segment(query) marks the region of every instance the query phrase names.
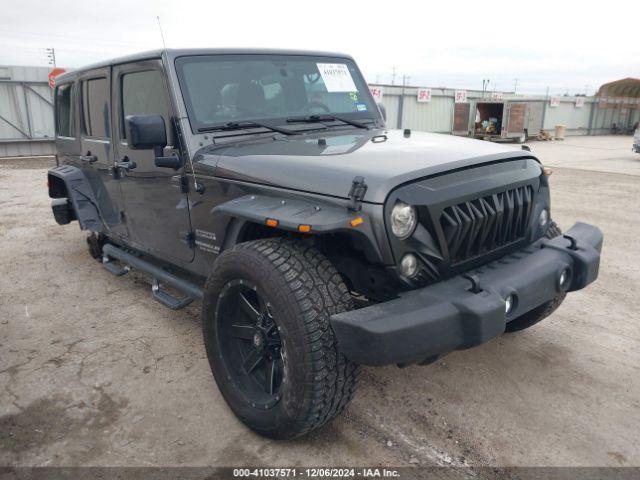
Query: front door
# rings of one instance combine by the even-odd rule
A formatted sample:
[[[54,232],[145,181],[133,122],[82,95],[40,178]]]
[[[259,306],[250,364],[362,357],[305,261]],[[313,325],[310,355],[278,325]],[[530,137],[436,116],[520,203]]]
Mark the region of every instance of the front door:
[[[79,124],[81,147],[79,163],[92,188],[94,194],[99,206],[99,210],[103,221],[110,234],[118,236],[126,236],[126,229],[122,221],[121,212],[123,207],[119,181],[112,176],[113,154],[111,123],[111,112],[109,99],[110,93],[110,67],[87,71],[79,79]]]
[[[128,148],[124,120],[127,115],[161,115],[166,123],[168,145],[164,151],[165,156],[180,152],[174,148],[176,137],[172,122],[172,111],[165,78],[160,60],[152,60],[114,67],[113,80],[115,86],[113,103],[116,107],[118,115],[114,135],[116,139],[116,162],[126,166],[118,168],[125,209],[125,220],[129,234],[129,243],[136,248],[156,256],[187,262],[193,259],[194,251],[191,247],[189,203],[187,193],[181,192],[180,181],[183,171],[156,167],[154,151],[150,149],[139,150]]]

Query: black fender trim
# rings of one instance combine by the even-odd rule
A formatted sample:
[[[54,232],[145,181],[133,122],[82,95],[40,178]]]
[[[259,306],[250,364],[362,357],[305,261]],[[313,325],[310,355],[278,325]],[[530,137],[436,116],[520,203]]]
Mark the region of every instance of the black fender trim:
[[[66,192],[66,196],[67,200],[71,205],[80,226],[81,230],[88,230],[96,232],[104,232],[105,228],[100,216],[97,206],[97,202],[93,191],[83,172],[77,167],[70,165],[61,165],[48,171],[50,188],[49,193],[51,198],[60,198],[61,192],[57,189],[51,187],[57,179],[65,184]]]
[[[278,222],[274,228],[294,232],[301,232],[300,225],[310,225],[310,230],[301,233],[315,234],[336,233],[340,232],[363,237],[367,248],[375,252],[375,257],[380,258],[379,252],[369,216],[364,211],[356,212],[350,211],[344,206],[333,205],[328,203],[296,198],[257,194],[239,197],[214,207],[211,211],[212,214],[223,214],[235,219],[253,222],[260,225],[266,225],[267,218]],[[240,222],[231,222],[229,234],[233,235],[233,230],[237,234],[240,230]]]

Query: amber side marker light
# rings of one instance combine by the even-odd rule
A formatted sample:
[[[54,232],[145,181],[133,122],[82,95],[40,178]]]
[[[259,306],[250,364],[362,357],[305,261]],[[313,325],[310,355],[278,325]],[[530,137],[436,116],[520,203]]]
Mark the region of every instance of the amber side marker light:
[[[552,168],[548,167],[544,167],[543,166],[542,171],[545,176],[550,176],[553,172]]]
[[[350,219],[350,223],[351,227],[355,227],[354,228],[363,223],[364,221],[362,217],[357,217],[351,220]]]
[[[277,227],[279,224],[278,220],[269,218],[267,218],[265,223],[266,223],[267,226],[272,227]]]
[[[309,225],[302,224],[298,226],[298,228],[299,232],[306,233],[310,232],[311,230],[311,226]]]

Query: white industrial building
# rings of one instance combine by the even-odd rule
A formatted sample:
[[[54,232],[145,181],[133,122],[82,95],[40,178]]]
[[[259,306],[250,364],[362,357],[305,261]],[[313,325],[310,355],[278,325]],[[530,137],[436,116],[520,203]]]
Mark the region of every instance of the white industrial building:
[[[509,122],[513,123],[517,112],[517,126],[523,125],[529,137],[535,136],[541,130],[553,132],[557,125],[563,125],[567,135],[590,135],[628,132],[640,119],[640,79],[629,78],[603,85],[596,96],[590,97],[569,96],[555,97],[517,95],[510,93],[389,85],[371,85],[372,91],[386,108],[388,128],[409,128],[414,130],[474,136],[477,132],[479,116],[504,118],[504,133],[507,133]],[[0,66],[0,157],[50,155],[54,153],[53,91],[48,84],[49,67],[32,67]]]
[[[53,93],[48,84],[49,67],[0,66],[0,157],[23,156],[50,155],[54,153],[54,134]]]

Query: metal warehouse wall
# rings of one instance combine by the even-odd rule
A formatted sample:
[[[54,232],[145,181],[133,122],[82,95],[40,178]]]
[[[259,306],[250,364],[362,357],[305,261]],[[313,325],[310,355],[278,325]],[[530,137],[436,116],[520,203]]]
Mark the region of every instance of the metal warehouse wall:
[[[544,120],[543,129],[552,132],[557,124],[566,125],[566,135],[587,135],[591,116],[591,111],[596,102],[593,97],[585,98],[585,103],[583,107],[575,107],[576,97],[560,97],[560,106],[552,107],[547,102],[545,119]]]
[[[17,156],[50,155],[54,153],[54,144],[53,93],[48,84],[49,67],[34,67],[0,66],[0,157]]]
[[[583,97],[586,103],[581,107],[576,107],[576,96],[560,97],[560,105],[551,108],[548,97],[542,96],[520,96],[509,93],[503,93],[503,101],[545,102],[545,108],[543,129],[552,132],[557,124],[566,125],[566,135],[609,134],[613,123],[623,127],[629,127],[640,120],[640,109],[619,107],[602,109],[598,107],[598,99],[594,97]],[[417,98],[418,87],[384,86],[375,85],[383,90],[382,102],[387,111],[387,127],[392,128],[409,128],[420,131],[451,133],[453,125],[454,96],[456,92],[452,89],[432,88],[432,98],[430,102],[418,103]],[[467,98],[472,101],[482,98],[482,92],[467,90]],[[399,118],[401,112],[403,118]]]

